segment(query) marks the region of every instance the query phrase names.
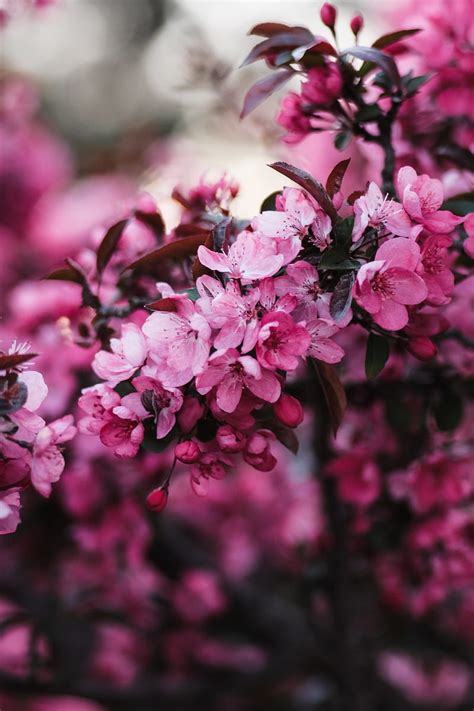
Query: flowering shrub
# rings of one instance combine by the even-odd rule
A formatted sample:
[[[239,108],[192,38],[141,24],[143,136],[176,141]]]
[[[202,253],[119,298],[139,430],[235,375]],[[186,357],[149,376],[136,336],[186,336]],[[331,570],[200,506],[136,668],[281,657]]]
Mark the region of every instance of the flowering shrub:
[[[327,132],[341,151],[352,141],[377,145],[384,155],[380,177],[346,191],[346,172],[365,175],[353,159],[339,160],[323,184],[308,172],[280,160],[270,166],[285,178],[281,189],[264,199],[259,215],[234,216],[232,203],[240,188],[229,176],[172,191],[182,213],[177,225],[167,226],[154,198],[111,176],[67,186],[71,161],[59,142],[48,143],[52,178],[27,190],[35,153],[12,152],[21,210],[9,199],[0,220],[11,257],[0,285],[6,304],[0,355],[0,533],[14,533],[19,522],[20,492],[24,503],[23,523],[0,551],[5,576],[0,575],[0,679],[7,692],[56,694],[62,707],[95,710],[119,702],[124,708],[195,707],[211,696],[219,707],[252,708],[261,703],[297,709],[462,708],[472,705],[474,444],[472,428],[474,199],[465,189],[473,177],[467,168],[470,50],[453,17],[431,7],[426,33],[409,28],[385,34],[368,48],[359,44],[365,21],[357,14],[350,23],[356,46],[339,50],[336,8],[325,2],[320,15],[330,40],[302,27],[269,22],[257,25],[250,33],[262,38],[243,63],[264,60],[270,72],[247,91],[243,117],[292,78],[302,83],[283,98],[278,120],[292,146],[314,132]],[[6,82],[1,103],[0,126],[17,139],[30,134],[34,111],[27,95]],[[41,276],[63,249],[63,228],[77,249],[40,282],[25,281],[20,244],[27,244]],[[435,109],[438,115],[418,143],[418,130]],[[16,339],[33,343],[31,347],[2,345]],[[0,178],[9,183],[9,163]],[[434,44],[447,52],[435,57]]]

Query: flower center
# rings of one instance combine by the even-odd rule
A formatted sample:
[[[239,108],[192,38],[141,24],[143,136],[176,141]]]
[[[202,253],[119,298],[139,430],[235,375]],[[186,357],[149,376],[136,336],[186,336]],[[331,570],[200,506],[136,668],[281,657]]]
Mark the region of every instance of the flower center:
[[[379,273],[374,276],[372,283],[372,290],[376,293],[383,299],[387,299],[393,297],[394,293],[394,288],[391,282],[389,277],[384,274]]]

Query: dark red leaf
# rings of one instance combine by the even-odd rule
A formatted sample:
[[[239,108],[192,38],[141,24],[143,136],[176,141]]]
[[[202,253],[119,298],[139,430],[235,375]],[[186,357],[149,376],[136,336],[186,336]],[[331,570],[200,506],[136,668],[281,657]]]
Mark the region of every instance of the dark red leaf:
[[[83,280],[82,276],[77,273],[77,271],[68,266],[64,266],[66,267],[61,267],[55,270],[45,277],[45,279],[50,280],[54,280],[67,281],[83,285]]]
[[[347,401],[344,388],[334,368],[330,365],[321,361],[311,359],[314,365],[322,388],[328,409],[333,433],[335,437],[343,419],[347,405]]]
[[[177,237],[182,238],[191,236],[195,236],[201,234],[204,236],[208,236],[210,233],[210,229],[206,228],[193,224],[181,224],[175,228],[174,232]]]
[[[294,181],[308,192],[318,203],[321,207],[330,217],[333,225],[337,218],[337,213],[329,195],[321,183],[308,173],[285,162],[277,162],[269,165],[270,167]]]
[[[188,238],[175,240],[149,253],[127,266],[124,271],[129,270],[152,273],[157,267],[162,265],[167,260],[182,260],[195,254],[199,246],[205,243],[207,235],[199,234]]]
[[[363,75],[367,73],[373,65],[380,67],[391,80],[396,87],[401,88],[401,78],[396,63],[392,57],[376,48],[360,47],[356,46],[343,51],[340,56],[342,58],[348,55],[355,57],[362,60],[367,63],[361,68],[360,73]]]
[[[248,35],[253,35],[267,37],[271,37],[277,34],[288,33],[295,31],[305,31],[307,28],[296,26],[293,27],[282,23],[272,22],[267,22],[265,23],[261,23],[256,25],[249,31]]]
[[[383,49],[407,37],[412,36],[416,34],[422,30],[418,29],[408,29],[406,30],[402,30],[386,34],[377,39],[372,45],[373,48],[379,49]]]
[[[18,367],[19,366],[37,356],[37,354],[29,352],[30,353],[0,354],[0,370],[6,370]]]
[[[176,312],[177,308],[175,299],[170,298],[163,298],[146,305],[146,308],[153,311],[157,311]]]
[[[97,251],[96,263],[98,275],[103,272],[117,247],[119,241],[125,228],[128,223],[128,219],[124,219],[113,225],[108,229]]]
[[[199,261],[198,257],[196,257],[193,263],[192,272],[193,279],[196,281],[200,276],[213,273]],[[212,250],[215,248],[214,241],[214,229],[208,235],[204,244],[208,248]]]
[[[313,54],[337,56],[337,51],[330,43],[325,40],[321,39],[317,39],[312,45],[300,47],[294,50],[292,54],[295,61],[299,62],[303,58],[309,55]]]
[[[314,42],[316,38],[310,31],[305,28],[297,28],[294,31],[278,33],[259,43],[252,49],[240,66],[241,67],[246,66],[267,56],[273,54],[278,50],[287,48],[292,49],[303,46],[310,45]]]
[[[349,158],[339,162],[333,169],[329,175],[326,184],[326,189],[329,195],[332,197],[340,190],[343,180],[351,159]]]
[[[295,73],[290,69],[282,69],[256,82],[248,91],[245,97],[243,107],[240,116],[241,120],[249,114],[258,106],[278,89],[286,83]]]
[[[347,200],[348,204],[353,205],[357,199],[364,195],[364,191],[354,191],[348,196]]]
[[[165,227],[163,219],[160,213],[149,213],[137,210],[136,210],[134,214],[137,220],[144,224],[151,229],[154,233],[157,241],[160,241],[165,233]]]

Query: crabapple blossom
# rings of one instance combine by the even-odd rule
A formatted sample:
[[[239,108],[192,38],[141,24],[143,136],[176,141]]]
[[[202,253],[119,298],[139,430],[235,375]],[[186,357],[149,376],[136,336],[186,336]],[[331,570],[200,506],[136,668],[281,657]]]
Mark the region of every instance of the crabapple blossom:
[[[262,319],[257,342],[256,350],[258,361],[263,367],[272,369],[295,370],[299,364],[298,356],[305,355],[310,345],[310,336],[305,327],[294,322],[290,315],[281,311],[274,311],[266,314]]]
[[[402,329],[408,322],[408,312],[406,306],[420,303],[426,299],[428,291],[423,279],[415,273],[420,260],[420,249],[417,243],[401,238],[395,238],[386,242],[377,250],[374,261],[363,265],[358,272],[356,282],[354,286],[354,298],[365,310],[371,314],[375,322],[383,328],[394,331]]]
[[[410,218],[432,232],[444,234],[449,234],[459,224],[463,222],[463,218],[455,215],[447,210],[440,210],[444,199],[444,193],[441,181],[431,178],[427,175],[417,175],[416,171],[410,166],[404,166],[398,172],[396,181],[398,194],[402,201],[403,207]]]
[[[122,331],[122,335],[120,339],[111,338],[111,346],[112,352],[100,351],[96,354],[92,366],[97,375],[108,382],[113,386],[124,380],[132,376],[140,366],[144,363],[147,353],[146,341],[141,329],[131,322],[123,326]]]
[[[284,262],[284,255],[275,251],[266,240],[264,243],[259,235],[251,232],[242,232],[229,248],[227,252],[217,253],[204,246],[198,247],[198,258],[203,265],[214,271],[227,274],[234,279],[240,279],[244,284],[254,280],[272,276],[280,269]]]
[[[359,240],[367,227],[372,227],[376,228],[383,227],[389,232],[397,236],[414,238],[421,232],[422,227],[413,224],[409,215],[401,204],[385,196],[376,183],[371,182],[365,195],[358,198],[354,204],[354,212],[355,218],[352,238],[355,243]]]

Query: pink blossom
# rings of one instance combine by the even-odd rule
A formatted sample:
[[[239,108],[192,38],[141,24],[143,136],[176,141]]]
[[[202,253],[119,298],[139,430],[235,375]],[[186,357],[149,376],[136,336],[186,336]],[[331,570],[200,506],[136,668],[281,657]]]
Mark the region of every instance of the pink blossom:
[[[0,492],[0,535],[14,532],[17,528],[20,522],[20,517],[19,513],[20,507],[20,495],[18,489],[8,489],[10,490]]]
[[[224,352],[218,351],[212,355],[205,370],[196,379],[196,388],[199,393],[204,394],[208,393],[213,387],[217,386],[216,393],[216,400],[219,407],[225,412],[231,413],[235,411],[240,401],[245,388],[258,398],[268,402],[275,402],[280,395],[281,387],[278,378],[270,371],[261,367],[257,361],[250,356],[242,355],[235,349],[229,349]]]
[[[419,263],[420,257],[420,248],[415,242],[401,238],[394,238],[384,243],[377,251],[374,261],[363,265],[359,270],[353,292],[356,300],[363,308],[371,314],[375,322],[383,328],[394,331],[402,329],[408,322],[408,312],[406,306],[420,303],[427,297],[428,291],[424,282],[421,277],[414,273]]]
[[[230,425],[221,425],[216,432],[216,441],[221,451],[228,453],[236,453],[242,451],[245,446],[247,438],[246,435]]]
[[[163,386],[158,377],[158,369],[144,366],[142,374],[133,379],[132,383],[135,388],[141,395],[141,401],[145,408],[155,416],[156,422],[156,436],[158,440],[164,437],[171,431],[175,424],[176,420],[176,413],[181,409],[183,402],[183,395],[180,389],[170,387],[166,388]]]
[[[335,99],[339,98],[342,90],[343,82],[342,76],[338,65],[334,62],[327,62],[323,67],[315,67],[309,70],[307,76],[307,80],[302,84],[301,93],[303,100],[307,103],[319,106],[328,106],[333,103]]]
[[[354,211],[355,219],[352,236],[353,243],[358,241],[367,227],[384,227],[392,234],[403,237],[416,237],[421,230],[421,226],[414,226],[409,216],[402,205],[384,195],[376,183],[371,181],[366,194],[357,199],[354,204]]]
[[[78,423],[78,428],[81,433],[86,434],[95,435],[99,433],[105,423],[111,419],[113,407],[120,405],[121,399],[117,392],[105,384],[102,383],[83,390],[82,394],[78,401],[79,407],[88,415],[80,419]]]
[[[182,462],[186,464],[191,464],[196,462],[200,460],[201,455],[201,451],[197,443],[192,440],[185,440],[177,444],[175,448],[175,456],[177,460]]]
[[[292,317],[280,310],[266,314],[262,319],[256,349],[258,361],[264,367],[272,369],[295,370],[298,365],[298,357],[306,353],[310,345],[310,335],[304,326],[295,323]]]
[[[261,471],[270,471],[276,466],[277,461],[270,449],[270,442],[275,440],[275,436],[271,431],[262,429],[252,433],[247,442],[243,454],[244,460],[255,468]]]
[[[73,418],[70,414],[43,427],[38,433],[33,448],[33,457],[31,471],[31,483],[43,496],[48,497],[51,492],[51,483],[58,481],[64,468],[65,462],[58,445],[72,439],[76,433],[76,427],[72,426]]]
[[[253,349],[257,339],[259,319],[257,305],[260,298],[260,292],[258,288],[252,289],[246,294],[242,295],[237,281],[229,281],[224,290],[218,282],[210,277],[201,277],[197,283],[198,292],[204,295],[206,291],[213,291],[214,297],[205,296],[199,300],[199,308],[203,310],[211,326],[220,330],[214,339],[214,347],[218,349],[235,348],[242,345],[242,352],[246,353]]]
[[[222,612],[226,606],[226,601],[218,583],[217,577],[214,573],[204,570],[191,569],[186,571],[178,582],[172,598],[174,607],[183,619],[193,623],[202,622],[208,618]]]
[[[208,491],[209,483],[209,479],[221,479],[225,477],[226,473],[226,465],[230,465],[230,461],[222,455],[209,452],[201,455],[200,460],[192,465],[191,472],[191,486],[194,492],[199,496],[206,496]]]
[[[337,487],[339,495],[343,500],[360,507],[367,507],[377,499],[381,491],[381,484],[380,473],[377,466],[370,458],[366,451],[354,451],[343,455],[332,461],[328,467],[328,473],[337,478]]]
[[[447,266],[447,248],[452,245],[452,240],[449,236],[443,235],[429,235],[423,242],[421,249],[421,261],[417,271],[422,277],[428,289],[427,301],[436,306],[442,305],[448,303],[454,287],[454,276],[451,270]]]
[[[277,418],[286,426],[292,428],[296,428],[303,422],[304,414],[301,403],[293,396],[287,393],[282,393],[278,401],[273,405],[273,410]]]
[[[206,319],[197,311],[194,303],[187,296],[175,295],[167,298],[174,303],[175,313],[163,312],[156,312],[147,318],[143,326],[143,332],[147,338],[151,358],[159,367],[160,379],[165,387],[178,387],[187,383],[196,375],[203,370],[209,354],[211,329]]]
[[[144,437],[144,428],[140,418],[150,415],[140,404],[138,394],[133,393],[122,398],[121,404],[113,408],[110,417],[102,427],[99,434],[101,442],[106,446],[113,448],[114,453],[117,457],[124,458],[137,456],[136,455]]]
[[[431,178],[427,175],[417,175],[416,171],[410,166],[405,166],[398,171],[396,183],[397,187],[397,192],[401,199],[404,207],[410,218],[419,223],[426,229],[432,232],[448,234],[453,230],[455,226],[463,222],[464,218],[456,216],[452,212],[439,210],[444,200],[444,193],[441,181]]]
[[[289,132],[283,139],[286,143],[296,143],[302,140],[311,130],[311,122],[309,117],[304,114],[303,109],[303,100],[302,96],[294,92],[289,92],[283,99],[280,105],[280,110],[276,120],[284,128]]]
[[[330,363],[336,363],[341,361],[345,354],[344,349],[330,338],[340,330],[334,323],[326,319],[316,318],[312,318],[306,324],[306,329],[310,335],[311,341],[307,354],[315,359]]]
[[[276,254],[274,248],[258,234],[250,232],[242,232],[226,252],[215,252],[204,246],[198,247],[198,256],[200,263],[212,270],[228,274],[232,279],[240,279],[244,284],[259,279],[272,276],[280,269],[284,261],[283,254]]]
[[[276,293],[280,296],[291,295],[297,299],[297,313],[299,317],[306,318],[312,313],[311,306],[318,303],[321,299],[323,292],[319,283],[319,276],[315,267],[305,261],[301,260],[289,265],[286,269],[286,274],[274,280]]]
[[[144,362],[147,355],[147,350],[145,338],[139,327],[132,323],[127,323],[122,328],[122,334],[121,339],[111,338],[111,344],[112,353],[105,351],[99,351],[95,356],[92,366],[97,375],[108,382],[113,386],[122,381],[129,379]]]
[[[275,245],[277,253],[284,256],[283,264],[288,264],[295,259],[302,247],[301,242],[302,238],[307,235],[310,227],[316,219],[316,211],[312,203],[304,192],[296,188],[285,188],[281,197],[277,202],[278,211],[265,211],[252,220],[252,228],[271,241],[271,245]]]

